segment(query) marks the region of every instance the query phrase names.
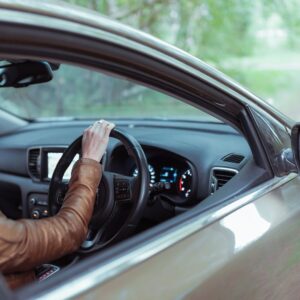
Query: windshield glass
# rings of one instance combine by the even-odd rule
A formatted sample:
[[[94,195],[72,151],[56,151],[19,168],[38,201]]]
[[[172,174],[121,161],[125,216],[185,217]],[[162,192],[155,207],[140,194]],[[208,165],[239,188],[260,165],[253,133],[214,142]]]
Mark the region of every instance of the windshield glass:
[[[24,88],[0,88],[0,108],[21,117],[29,119],[35,119],[72,117],[81,118],[153,118],[176,119],[210,121],[218,121],[215,118],[192,106],[171,97],[167,95],[123,79],[117,78],[93,71],[68,65],[61,65],[57,71],[54,71],[54,77],[50,82],[32,85]]]

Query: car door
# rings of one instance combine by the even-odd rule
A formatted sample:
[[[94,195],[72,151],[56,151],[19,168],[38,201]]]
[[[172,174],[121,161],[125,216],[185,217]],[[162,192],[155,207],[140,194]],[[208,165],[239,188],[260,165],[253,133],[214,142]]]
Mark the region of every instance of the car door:
[[[212,68],[184,53],[141,33],[95,15],[53,6],[42,5],[35,7],[33,3],[13,5],[6,1],[1,1],[0,23],[2,34],[0,38],[0,56],[15,58],[23,56],[61,61],[101,70],[128,78],[177,97],[222,119],[246,136],[255,158],[254,172],[261,172],[262,183],[252,182],[246,191],[237,190],[234,194],[217,193],[208,200],[208,204],[197,207],[148,231],[88,259],[47,282],[26,287],[13,296],[19,299],[63,299],[67,298],[88,299],[100,298],[113,299],[152,299],[203,298],[254,299],[292,297],[299,293],[295,276],[298,269],[298,221],[299,207],[296,197],[300,191],[298,176],[289,169],[274,163],[290,143],[289,136],[290,121]],[[272,132],[275,127],[280,133],[275,153],[271,139],[263,140],[264,132]]]
[[[255,196],[255,192],[237,200],[234,205],[237,210],[228,214],[229,207],[224,208],[225,216],[219,211],[189,220],[190,224],[183,224],[162,237],[158,244],[149,245],[138,254],[133,252],[131,258],[137,260],[141,257],[145,257],[142,262],[102,284],[97,288],[82,295],[80,299],[103,297],[107,299],[251,299],[296,299],[299,294],[299,283],[298,279],[299,267],[299,207],[297,196],[299,189],[299,178],[291,178],[276,183],[277,188],[269,186],[260,187],[266,194],[259,197]],[[170,243],[170,239],[181,240],[169,247],[164,247],[166,243]],[[159,247],[165,250],[149,257],[149,252],[155,251]],[[208,219],[212,220],[206,225]]]

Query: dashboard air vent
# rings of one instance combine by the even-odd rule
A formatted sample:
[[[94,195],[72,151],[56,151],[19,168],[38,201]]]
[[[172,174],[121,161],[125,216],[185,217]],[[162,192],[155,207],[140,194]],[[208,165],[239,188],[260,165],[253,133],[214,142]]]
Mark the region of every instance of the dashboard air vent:
[[[238,171],[233,169],[221,168],[213,168],[211,178],[211,194],[212,194],[217,190],[223,186],[238,173]]]
[[[244,156],[237,154],[230,154],[226,156],[223,159],[223,161],[234,163],[238,164],[242,162],[244,158]]]
[[[34,149],[30,149],[29,151],[28,158],[28,169],[31,176],[37,179],[41,178],[40,177],[40,149],[38,148]]]

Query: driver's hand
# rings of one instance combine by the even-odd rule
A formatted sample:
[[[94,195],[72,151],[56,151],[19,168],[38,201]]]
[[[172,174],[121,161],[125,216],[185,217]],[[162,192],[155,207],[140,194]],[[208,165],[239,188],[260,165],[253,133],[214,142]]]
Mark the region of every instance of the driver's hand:
[[[87,158],[95,160],[99,162],[103,156],[106,150],[108,144],[110,132],[115,126],[115,124],[108,122],[104,120],[99,120],[101,121],[96,121],[93,125],[84,130],[82,142],[82,158]]]

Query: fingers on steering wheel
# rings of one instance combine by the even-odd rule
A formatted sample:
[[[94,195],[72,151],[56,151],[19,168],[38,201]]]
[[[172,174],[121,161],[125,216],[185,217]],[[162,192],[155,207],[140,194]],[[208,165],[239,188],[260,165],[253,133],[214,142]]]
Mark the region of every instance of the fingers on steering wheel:
[[[97,121],[93,124],[92,129],[94,132],[96,134],[100,136],[100,138],[103,138],[105,134],[105,125],[107,122],[103,120],[99,120],[101,121]]]
[[[101,121],[96,121],[93,125],[93,127],[97,133],[102,137],[100,138],[108,138],[111,131],[115,126],[113,123],[110,123],[104,120],[99,120]]]
[[[109,136],[111,132],[111,131],[115,126],[115,124],[111,123],[109,123],[106,125],[105,138],[109,138]]]

